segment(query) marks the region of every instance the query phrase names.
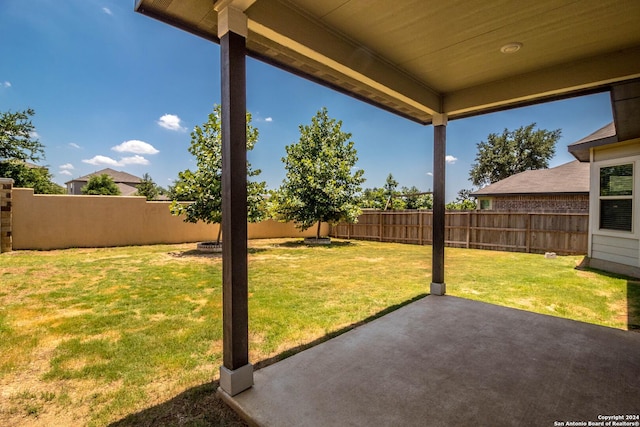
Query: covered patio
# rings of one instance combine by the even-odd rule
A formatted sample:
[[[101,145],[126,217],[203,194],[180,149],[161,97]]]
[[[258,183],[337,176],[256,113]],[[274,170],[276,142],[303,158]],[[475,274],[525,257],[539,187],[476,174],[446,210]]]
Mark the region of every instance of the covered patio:
[[[561,416],[597,421],[597,415],[610,411],[631,411],[626,395],[638,400],[638,389],[629,383],[638,377],[638,366],[629,355],[638,355],[638,336],[466,302],[442,296],[446,294],[444,241],[446,128],[448,121],[531,104],[599,92],[611,92],[615,129],[627,138],[640,138],[640,30],[640,2],[633,0],[539,1],[533,2],[452,0],[448,2],[344,0],[137,0],[135,10],[220,44],[222,89],[223,201],[222,235],[228,236],[223,249],[224,362],[220,373],[220,388],[252,417],[266,425],[296,425],[295,419],[262,418],[264,411],[276,412],[269,417],[287,416],[280,406],[296,401],[305,421],[336,415],[345,392],[354,406],[343,406],[344,416],[362,412],[370,387],[391,404],[378,399],[368,405],[374,412],[408,416],[430,416],[432,425],[451,424],[448,420],[485,414],[488,424],[530,422],[530,417],[539,412],[542,426]],[[432,278],[424,280],[432,296],[365,327],[255,374],[248,356],[248,329],[246,201],[245,62],[247,55],[433,128],[434,186]],[[318,362],[326,379],[304,380],[314,372],[304,360],[320,352],[332,353]],[[409,334],[402,326],[404,317],[417,316]],[[376,424],[412,423],[377,418]],[[605,394],[590,394],[594,387],[606,388]],[[354,418],[353,425],[372,425]],[[276,400],[264,400],[266,395],[281,396]]]
[[[618,330],[447,296],[428,296],[398,310],[289,358],[255,372],[255,386],[232,398],[222,392],[224,399],[253,426],[450,426],[454,425],[529,426],[555,426],[554,422],[581,421],[586,423],[606,421],[600,416],[623,415],[640,415],[640,334]]]

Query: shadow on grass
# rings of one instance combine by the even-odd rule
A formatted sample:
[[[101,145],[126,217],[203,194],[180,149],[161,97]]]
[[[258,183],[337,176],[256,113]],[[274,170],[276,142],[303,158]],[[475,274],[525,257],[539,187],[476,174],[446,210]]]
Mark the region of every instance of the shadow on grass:
[[[626,276],[605,271],[589,267],[588,264],[589,260],[586,256],[581,263],[575,268],[579,270],[591,271],[604,276],[619,279],[626,280],[627,319],[627,330],[640,332],[640,280]]]
[[[239,427],[248,425],[236,413],[223,402],[216,392],[220,381],[213,381],[189,389],[163,403],[130,415],[109,425],[111,427],[149,427],[188,426],[192,427],[201,426]],[[289,357],[343,334],[357,327],[370,322],[427,296],[429,294],[421,294],[411,299],[389,307],[362,320],[330,333],[309,343],[289,349],[273,357],[259,361],[254,364],[254,369],[261,369]]]
[[[174,252],[169,252],[169,255],[178,258],[186,257],[199,258],[211,258],[213,259],[222,258],[222,252],[209,252],[201,251],[197,249],[184,251]],[[269,251],[265,248],[248,248],[247,251],[250,254],[254,254]]]
[[[293,240],[295,241],[290,241],[278,244],[277,247],[294,248],[302,248],[307,247],[312,248],[310,247],[316,248],[327,249],[338,248],[353,245],[353,243],[349,241],[333,241],[329,244],[318,244],[320,245],[307,244],[302,240]]]
[[[128,416],[109,425],[112,427],[125,427],[188,426],[192,427],[201,426],[214,426],[243,427],[248,425],[241,418],[218,397],[216,391],[219,386],[219,382],[215,381],[197,386],[185,391],[165,402]]]

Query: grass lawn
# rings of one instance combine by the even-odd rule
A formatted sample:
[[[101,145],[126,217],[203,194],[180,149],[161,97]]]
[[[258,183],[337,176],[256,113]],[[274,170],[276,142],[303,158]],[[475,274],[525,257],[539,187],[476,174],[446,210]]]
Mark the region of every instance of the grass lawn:
[[[212,255],[202,256],[192,250],[196,244],[96,249],[74,249],[45,252],[21,251],[0,255],[0,425],[105,425],[119,420],[118,425],[243,425],[214,395],[222,353],[221,300],[221,257]],[[250,334],[250,361],[260,366],[389,309],[425,295],[429,288],[431,247],[359,241],[337,241],[329,247],[306,247],[295,239],[250,241],[249,270]],[[636,282],[601,273],[574,269],[583,257],[548,259],[538,255],[446,248],[446,278],[448,294],[623,329],[640,324],[640,285]]]

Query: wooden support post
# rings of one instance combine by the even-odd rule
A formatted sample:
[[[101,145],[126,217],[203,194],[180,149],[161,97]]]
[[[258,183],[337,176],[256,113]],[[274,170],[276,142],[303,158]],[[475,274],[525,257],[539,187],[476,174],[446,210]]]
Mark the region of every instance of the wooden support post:
[[[247,224],[246,85],[245,58],[246,52],[246,17],[242,11],[229,7],[218,11],[219,27],[226,30],[220,37],[222,89],[222,213],[223,257],[222,263],[223,275],[223,364],[220,375],[220,387],[228,394],[232,396],[245,390],[253,385],[253,368],[248,359],[248,293]]]
[[[444,264],[445,230],[445,184],[446,130],[447,117],[443,114],[437,114],[433,116],[434,134],[434,158],[433,181],[434,186],[433,217],[432,271],[432,281],[430,287],[430,293],[434,295],[444,295],[446,291]]]

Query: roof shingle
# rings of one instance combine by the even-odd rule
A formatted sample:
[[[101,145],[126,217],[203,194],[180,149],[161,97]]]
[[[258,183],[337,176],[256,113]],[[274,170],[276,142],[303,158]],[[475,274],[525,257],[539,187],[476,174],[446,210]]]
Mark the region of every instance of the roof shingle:
[[[500,195],[545,194],[572,193],[570,194],[582,193],[589,194],[589,163],[583,163],[576,160],[550,169],[533,170],[522,172],[487,186],[471,194],[475,196]]]
[[[106,168],[96,172],[68,181],[69,182],[78,182],[76,181],[88,182],[91,177],[95,176],[99,176],[103,174],[107,174],[112,178],[115,183],[122,183],[139,184],[142,180],[141,178],[131,174],[121,171],[117,171],[110,168]]]

